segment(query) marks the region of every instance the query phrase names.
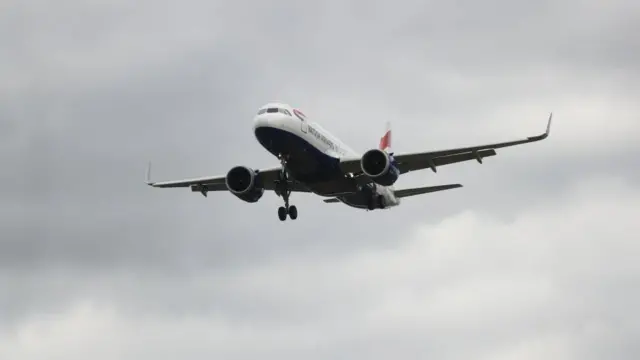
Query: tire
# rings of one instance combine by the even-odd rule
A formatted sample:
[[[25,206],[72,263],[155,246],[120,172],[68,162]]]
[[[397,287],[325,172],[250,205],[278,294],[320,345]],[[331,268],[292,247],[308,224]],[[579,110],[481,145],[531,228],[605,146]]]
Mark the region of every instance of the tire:
[[[288,211],[289,213],[289,217],[293,220],[297,219],[298,213],[296,206],[292,205],[293,206],[290,206]]]
[[[287,216],[287,210],[283,207],[279,207],[278,212],[278,216],[281,221],[285,221]]]

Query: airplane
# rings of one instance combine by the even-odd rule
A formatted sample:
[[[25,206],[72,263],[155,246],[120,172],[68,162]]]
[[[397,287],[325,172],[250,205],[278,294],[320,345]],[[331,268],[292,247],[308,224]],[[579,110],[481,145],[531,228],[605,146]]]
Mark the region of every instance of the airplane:
[[[272,102],[260,107],[253,120],[254,134],[258,142],[270,153],[280,160],[280,166],[263,169],[256,169],[246,166],[235,166],[224,175],[210,176],[172,181],[150,182],[151,162],[146,171],[146,185],[158,188],[190,187],[192,192],[199,192],[206,197],[208,192],[227,191],[246,202],[254,203],[261,199],[265,190],[272,191],[284,200],[284,206],[278,207],[278,218],[284,222],[288,216],[294,221],[298,216],[297,207],[289,202],[292,193],[312,193],[326,198],[324,203],[342,203],[354,208],[369,210],[387,209],[400,205],[400,198],[463,187],[460,183],[395,190],[394,185],[401,175],[415,170],[430,169],[436,174],[437,167],[472,160],[482,164],[484,158],[496,155],[495,149],[544,140],[549,136],[553,113],[549,115],[546,131],[542,134],[519,140],[474,146],[431,151],[396,154],[391,150],[391,128],[389,124],[377,147],[360,154],[349,147],[314,121],[310,121],[302,111],[288,104]]]

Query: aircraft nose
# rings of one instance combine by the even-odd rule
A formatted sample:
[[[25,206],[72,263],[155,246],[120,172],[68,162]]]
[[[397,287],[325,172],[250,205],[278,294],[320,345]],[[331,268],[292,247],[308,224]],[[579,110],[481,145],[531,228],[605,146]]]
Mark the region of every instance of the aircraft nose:
[[[284,127],[289,117],[282,114],[276,113],[267,113],[263,114],[260,114],[255,117],[254,124],[254,128],[265,127]]]
[[[265,127],[269,126],[269,117],[264,114],[260,114],[262,115],[257,115],[254,119],[254,128]]]

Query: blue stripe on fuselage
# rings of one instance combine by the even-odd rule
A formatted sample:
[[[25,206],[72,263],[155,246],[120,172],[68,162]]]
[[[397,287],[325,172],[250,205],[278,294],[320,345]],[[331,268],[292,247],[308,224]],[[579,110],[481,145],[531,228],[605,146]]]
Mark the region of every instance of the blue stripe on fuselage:
[[[326,154],[315,147],[304,139],[297,135],[282,129],[271,127],[257,127],[255,130],[255,136],[262,146],[275,156],[282,154],[289,156],[287,166],[289,171],[294,178],[301,182],[311,184],[319,182],[324,182],[344,177],[340,169],[339,164],[339,159]]]

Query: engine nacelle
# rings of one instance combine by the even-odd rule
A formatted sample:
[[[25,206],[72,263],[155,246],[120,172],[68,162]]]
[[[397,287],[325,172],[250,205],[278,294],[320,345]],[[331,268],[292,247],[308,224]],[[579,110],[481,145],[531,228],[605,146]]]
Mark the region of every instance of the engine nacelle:
[[[228,190],[237,197],[244,201],[252,203],[256,202],[264,195],[264,188],[260,180],[260,178],[254,170],[243,166],[238,166],[231,169],[226,176],[225,183]]]
[[[375,183],[386,186],[393,185],[399,177],[400,173],[398,169],[394,164],[392,156],[382,150],[376,149],[368,150],[362,157],[361,162],[361,168],[365,175],[371,178]]]

